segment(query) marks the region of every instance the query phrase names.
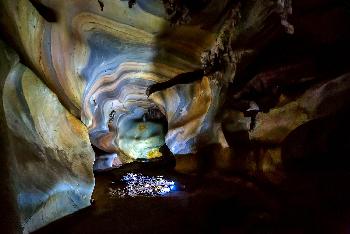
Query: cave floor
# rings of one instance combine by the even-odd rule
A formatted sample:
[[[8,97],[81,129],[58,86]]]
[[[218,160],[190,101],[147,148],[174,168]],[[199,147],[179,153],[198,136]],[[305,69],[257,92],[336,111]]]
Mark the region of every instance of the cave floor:
[[[143,170],[130,168],[120,169],[96,174],[96,187],[93,195],[94,201],[92,206],[57,221],[39,230],[35,233],[157,233],[348,233],[350,229],[350,205],[349,198],[350,192],[346,185],[350,175],[347,171],[334,173],[324,172],[297,174],[283,185],[275,186],[258,182],[253,179],[231,174],[214,172],[197,174],[180,174],[171,169],[159,169],[151,168]],[[141,172],[146,175],[163,175],[165,179],[170,179],[181,185],[180,191],[172,191],[166,195],[155,197],[114,198],[109,196],[108,192],[113,182],[119,180],[128,171]]]

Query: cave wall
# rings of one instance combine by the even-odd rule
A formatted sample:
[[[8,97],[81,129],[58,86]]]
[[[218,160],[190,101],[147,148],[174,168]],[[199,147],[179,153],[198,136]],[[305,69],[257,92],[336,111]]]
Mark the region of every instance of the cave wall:
[[[123,142],[132,140],[127,134],[122,134],[129,129],[123,130],[125,123],[141,122],[143,113],[149,108],[154,108],[157,104],[148,99],[146,93],[147,87],[156,82],[162,82],[170,79],[178,74],[200,68],[200,54],[215,38],[215,34],[210,31],[201,29],[196,25],[173,28],[167,20],[163,5],[158,1],[141,1],[130,10],[127,6],[127,2],[121,1],[104,1],[105,8],[102,12],[97,1],[76,1],[70,2],[52,1],[43,3],[54,10],[59,20],[53,23],[47,22],[28,1],[3,1],[3,6],[7,15],[2,17],[4,26],[15,30],[9,32],[11,37],[17,38],[15,44],[32,69],[37,72],[59,97],[62,102],[76,117],[80,117],[89,129],[91,139],[93,144],[104,151],[111,153],[115,152],[126,155],[126,161],[140,157],[147,157],[148,153],[153,151],[163,145],[165,132],[155,123],[149,122],[140,123],[141,127],[132,130],[138,137],[137,143],[144,146],[140,149],[129,150],[129,145]],[[191,147],[196,147],[193,143],[193,133],[181,133],[179,129],[176,135],[188,142],[185,150],[181,147],[173,146],[174,153],[191,151]],[[176,146],[175,135],[167,135],[165,141],[169,141]],[[208,108],[197,111],[200,118],[208,113]],[[166,95],[181,97],[177,92],[172,92]],[[199,134],[200,128],[196,127],[194,134]],[[220,6],[216,11],[220,11],[224,6]],[[210,89],[208,85],[200,87]],[[151,141],[149,135],[155,135]],[[178,104],[175,108],[180,108]]]
[[[3,138],[7,140],[7,145],[3,146],[1,155],[6,163],[1,166],[7,168],[9,180],[8,184],[11,188],[7,197],[14,206],[13,224],[18,224],[17,231],[21,230],[25,233],[33,231],[57,219],[90,205],[90,201],[94,185],[94,180],[92,170],[94,155],[89,139],[86,127],[62,106],[57,97],[30,69],[20,63],[19,58],[14,51],[1,42],[1,78],[3,83],[1,100],[2,106]],[[12,213],[7,210],[1,210],[9,215]],[[15,230],[6,229],[10,232]]]
[[[227,86],[234,79],[236,68],[242,59],[249,61],[254,57],[260,48],[277,35],[287,30],[290,34],[293,30],[287,20],[290,13],[289,4],[272,1],[250,1],[244,4],[233,1],[201,1],[197,3],[182,3],[170,4],[166,1],[137,1],[130,9],[127,1],[99,1],[91,0],[66,2],[56,1],[2,1],[4,12],[1,21],[3,28],[8,28],[7,35],[26,63],[58,96],[67,109],[88,127],[91,141],[96,147],[108,153],[117,153],[121,162],[129,162],[138,158],[149,158],[162,154],[156,152],[165,142],[174,154],[196,153],[200,145],[218,143],[227,148],[219,120],[214,119],[224,99]],[[202,69],[205,76],[181,79],[173,84],[174,88],[164,90],[148,97],[147,89],[154,84],[176,80],[177,75],[183,74]],[[159,109],[169,123],[166,130],[156,122],[142,118],[149,109]],[[272,28],[277,29],[271,37],[264,38],[259,36]],[[44,16],[51,12],[56,17],[54,22]],[[259,38],[259,43],[253,43],[253,38]]]
[[[179,158],[176,170],[185,173],[193,173],[200,170],[202,158],[215,157],[208,162],[221,169],[247,175],[261,181],[280,185],[288,175],[286,170],[298,153],[291,148],[307,145],[308,139],[296,140],[304,131],[312,135],[309,125],[342,119],[337,126],[344,123],[343,113],[347,113],[349,94],[349,62],[345,58],[349,53],[349,8],[345,1],[260,0],[240,1],[180,1],[140,0],[136,1],[96,0],[53,1],[43,0],[2,0],[1,5],[0,25],[5,42],[15,50],[19,57],[13,56],[13,66],[3,68],[3,116],[5,151],[11,152],[10,179],[15,177],[13,194],[31,197],[31,191],[40,195],[27,205],[23,200],[18,200],[22,225],[28,230],[32,230],[50,221],[88,205],[88,199],[76,198],[82,194],[89,198],[93,184],[92,167],[94,155],[90,143],[94,146],[97,161],[95,169],[114,167],[140,159],[152,159],[162,155],[161,148],[164,144]],[[62,188],[74,201],[63,200],[66,205],[55,213],[46,214],[44,222],[40,223],[37,218],[52,208],[61,197]],[[21,158],[21,152],[28,148],[32,162]],[[33,172],[41,169],[46,180]],[[325,135],[329,131],[340,130],[336,128],[325,128]],[[51,165],[58,176],[46,169]],[[66,181],[71,187],[62,186],[61,181]],[[20,170],[27,172],[18,176]]]

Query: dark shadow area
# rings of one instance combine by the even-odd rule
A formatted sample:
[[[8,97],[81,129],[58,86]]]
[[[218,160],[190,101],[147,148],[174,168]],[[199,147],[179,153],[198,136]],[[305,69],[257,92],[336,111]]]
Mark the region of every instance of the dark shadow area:
[[[147,90],[147,96],[148,96],[155,92],[164,90],[178,84],[190,84],[198,80],[200,80],[203,78],[204,74],[203,70],[199,70],[191,72],[183,73],[182,73],[167,81],[160,83],[156,83],[150,86]]]
[[[334,233],[346,233],[349,229],[350,213],[349,188],[346,183],[350,178],[350,161],[347,155],[350,145],[349,138],[344,136],[350,129],[347,123],[350,116],[350,110],[343,110],[335,115],[311,121],[294,130],[282,144],[282,160],[287,173],[287,178],[281,185],[274,185],[266,182],[260,174],[251,175],[243,167],[250,151],[262,147],[247,140],[247,135],[242,132],[232,136],[230,143],[234,144],[235,157],[229,170],[220,168],[216,163],[215,155],[219,150],[218,146],[212,145],[205,147],[195,157],[198,165],[194,173],[184,174],[174,170],[174,161],[170,160],[157,161],[152,163],[134,163],[125,165],[118,169],[96,175],[96,188],[94,194],[95,203],[91,207],[53,223],[35,233],[139,233],[141,227],[144,233]],[[180,189],[162,197],[110,198],[107,191],[127,172],[140,173],[152,176],[162,175],[166,178],[176,181]],[[175,162],[179,164],[184,158],[178,157]]]
[[[52,9],[48,7],[43,4],[38,0],[29,0],[39,13],[46,21],[51,22],[57,22],[58,18],[56,12]]]
[[[270,43],[260,49],[254,60],[248,63],[238,67],[236,76],[232,84],[229,88],[229,94],[225,106],[240,110],[248,105],[244,103],[250,100],[254,100],[263,112],[267,112],[277,104],[280,93],[292,98],[302,93],[313,85],[325,81],[332,79],[349,71],[350,65],[349,60],[345,59],[350,52],[350,33],[348,25],[350,21],[349,4],[344,1],[323,0],[318,2],[310,1],[293,0],[293,13],[290,18],[292,24],[294,25],[295,30],[294,35],[282,34],[269,41]],[[256,38],[257,42],[262,39]],[[267,35],[262,35],[264,39]],[[254,41],[251,44],[255,45]]]
[[[347,153],[350,149],[350,137],[346,136],[350,129],[349,121],[350,115],[350,110],[345,110],[334,115],[310,121],[302,125],[289,134],[282,144],[282,159],[286,170],[296,173],[297,172],[316,172],[320,171],[339,172],[350,172],[350,158]]]

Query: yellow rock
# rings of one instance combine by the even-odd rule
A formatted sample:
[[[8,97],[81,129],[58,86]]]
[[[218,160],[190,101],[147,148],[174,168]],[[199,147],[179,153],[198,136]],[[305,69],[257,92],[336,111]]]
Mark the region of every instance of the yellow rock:
[[[150,159],[157,158],[162,156],[162,154],[159,150],[158,148],[155,148],[151,150],[147,153],[147,158]]]

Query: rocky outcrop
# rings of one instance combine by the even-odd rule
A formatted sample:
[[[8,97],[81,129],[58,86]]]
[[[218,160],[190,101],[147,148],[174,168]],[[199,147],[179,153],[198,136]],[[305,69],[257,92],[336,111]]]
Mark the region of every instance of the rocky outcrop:
[[[315,86],[309,89],[300,97],[292,101],[280,106],[278,106],[272,109],[267,113],[257,113],[256,126],[249,134],[251,140],[280,144],[294,129],[311,120],[316,119],[334,114],[343,110],[348,106],[347,100],[350,98],[350,74],[346,74],[342,76],[330,81]]]
[[[90,205],[90,200],[94,185],[94,180],[92,170],[94,155],[89,139],[87,129],[81,122],[62,106],[57,97],[32,71],[20,63],[18,56],[1,42],[0,46],[1,60],[1,79],[4,84],[1,91],[2,113],[1,119],[5,134],[1,138],[7,138],[8,144],[2,148],[2,152],[7,152],[0,157],[5,157],[7,162],[5,166],[9,171],[9,176],[12,194],[8,194],[14,201],[21,228],[25,233],[33,231],[57,219]]]

